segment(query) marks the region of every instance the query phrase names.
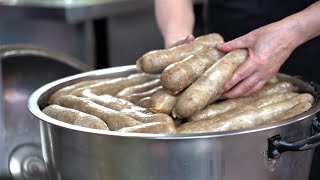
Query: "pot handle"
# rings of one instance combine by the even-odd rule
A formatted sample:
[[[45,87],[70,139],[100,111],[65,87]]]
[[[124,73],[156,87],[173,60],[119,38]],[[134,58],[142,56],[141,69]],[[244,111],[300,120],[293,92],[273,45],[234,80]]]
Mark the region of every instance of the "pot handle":
[[[320,145],[320,126],[316,116],[313,120],[313,125],[316,132],[316,134],[303,140],[302,140],[296,142],[290,143],[283,140],[282,139],[280,135],[276,135],[268,139],[268,157],[270,160],[274,159],[278,159],[281,155],[281,153],[288,151],[303,151],[312,149]]]

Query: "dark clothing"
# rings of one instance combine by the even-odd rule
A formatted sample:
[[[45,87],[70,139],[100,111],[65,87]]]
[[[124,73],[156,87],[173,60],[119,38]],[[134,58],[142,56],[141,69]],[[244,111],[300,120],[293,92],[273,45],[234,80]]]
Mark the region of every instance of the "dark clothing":
[[[253,0],[249,1],[241,0],[209,0],[208,2],[206,14],[207,14],[205,22],[208,32],[217,32],[223,35],[226,41],[231,40],[240,36],[244,35],[253,30],[268,24],[282,19],[288,16],[304,9],[316,1],[306,0]],[[301,76],[305,79],[314,81],[320,83],[320,73],[319,69],[320,65],[320,37],[318,37],[302,45],[296,49],[282,67],[280,71],[288,74]]]
[[[244,35],[253,30],[268,24],[282,19],[288,16],[304,9],[316,1],[306,0],[246,0],[209,0],[207,6],[205,20],[204,22],[207,27],[207,33],[212,32],[217,32],[223,35],[226,41],[228,41],[238,37]],[[320,83],[320,37],[319,37],[307,42],[296,49],[281,68],[280,71],[291,75],[297,75],[302,77],[307,80],[311,80]],[[320,180],[320,148],[317,147],[314,158],[310,176],[310,180]]]

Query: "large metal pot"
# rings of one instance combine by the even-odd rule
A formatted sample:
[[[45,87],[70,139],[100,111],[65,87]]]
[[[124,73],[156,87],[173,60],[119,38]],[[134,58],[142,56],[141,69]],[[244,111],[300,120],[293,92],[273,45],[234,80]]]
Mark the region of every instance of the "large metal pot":
[[[0,46],[0,136],[0,179],[12,177],[16,180],[29,180],[45,178],[45,166],[42,157],[40,142],[40,130],[38,120],[27,110],[27,102],[30,95],[38,88],[48,83],[61,78],[90,70],[92,70],[76,59],[62,53],[31,45],[21,44],[12,44],[10,45]]]
[[[295,117],[281,122],[247,129],[225,132],[190,135],[162,135],[140,134],[126,134],[90,129],[69,124],[51,118],[42,113],[41,109],[46,106],[49,96],[58,89],[76,82],[89,79],[125,76],[137,72],[133,66],[120,67],[94,71],[69,77],[53,82],[42,87],[31,95],[28,105],[29,109],[40,121],[43,156],[48,169],[50,178],[56,180],[62,179],[67,180],[71,179],[78,180],[166,180],[213,180],[282,180],[286,179],[295,180],[304,180],[308,179],[314,147],[319,143],[319,134],[315,134],[313,126],[317,127],[316,114],[320,108],[318,93],[319,86],[315,84],[310,84],[298,79],[283,75],[279,75],[280,78],[288,80],[299,86],[302,90],[313,94],[317,100],[315,104],[310,110]],[[286,151],[303,151],[301,152],[284,152]]]

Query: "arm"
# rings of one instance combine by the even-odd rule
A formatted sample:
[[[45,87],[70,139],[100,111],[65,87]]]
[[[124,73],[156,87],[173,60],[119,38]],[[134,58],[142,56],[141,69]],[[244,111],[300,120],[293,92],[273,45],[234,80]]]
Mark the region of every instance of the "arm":
[[[248,48],[249,52],[249,56],[245,62],[235,71],[230,81],[226,84],[224,89],[225,91],[224,96],[230,98],[241,96],[247,96],[260,89],[272,75],[276,74],[282,65],[290,55],[294,49],[309,40],[320,35],[320,0],[302,11],[287,17],[277,22],[264,26],[249,33],[243,36],[218,46],[218,49],[222,51],[227,52],[240,48]]]
[[[169,47],[175,43],[179,40],[188,36],[192,34],[193,31],[194,21],[193,5],[192,0],[155,0],[155,9],[157,22],[160,30],[163,36],[165,43],[165,47]],[[191,37],[191,41],[193,40]]]

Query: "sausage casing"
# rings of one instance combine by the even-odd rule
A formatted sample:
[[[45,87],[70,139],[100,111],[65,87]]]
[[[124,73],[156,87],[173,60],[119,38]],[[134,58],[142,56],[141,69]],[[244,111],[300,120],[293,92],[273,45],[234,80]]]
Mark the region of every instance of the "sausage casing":
[[[171,115],[173,109],[176,103],[177,99],[177,97],[173,95],[170,94],[164,90],[160,90],[157,92],[151,97],[150,102],[150,108],[151,112],[158,113],[164,113],[170,115]]]
[[[252,103],[247,104],[242,106],[239,106],[229,111],[213,116],[208,116],[204,119],[201,119],[198,124],[197,121],[190,122],[184,124],[179,127],[181,130],[185,129],[196,128],[200,126],[205,126],[222,120],[231,117],[235,116],[240,113],[254,109],[260,108],[270,104],[272,104],[280,102],[298,95],[297,93],[293,93],[289,92],[289,93],[274,94],[272,95],[263,97]]]
[[[137,102],[143,98],[152,96],[154,94],[160,90],[163,89],[162,86],[159,86],[157,87],[145,92],[133,94],[126,97],[123,97],[123,99],[130,101],[130,102],[135,103]]]
[[[201,36],[197,38],[192,42],[178,46],[168,49],[159,50],[151,51],[145,54],[140,58],[138,59],[136,63],[137,69],[144,71],[142,72],[153,73],[160,73],[169,65],[175,62],[182,60],[190,55],[205,51],[207,48],[216,46],[216,44],[225,42],[224,41],[222,37],[222,36],[216,33],[212,33],[207,35]]]
[[[98,117],[87,114],[74,109],[67,108],[57,105],[51,105],[42,110],[44,111],[43,112],[49,116],[55,119],[68,123],[84,127],[92,128],[94,129],[109,130],[109,129],[106,123]]]
[[[151,101],[150,103],[151,97],[145,97],[141,99],[137,102],[136,101],[136,105],[146,108],[150,108],[150,105]]]
[[[129,96],[133,94],[142,93],[148,91],[161,85],[160,79],[157,79],[141,84],[129,87],[126,88],[117,93],[116,96],[117,97],[121,98]]]
[[[86,87],[90,85],[95,84],[99,82],[105,82],[109,80],[110,79],[105,79],[101,80],[92,80],[84,81],[74,84],[64,87],[58,90],[50,96],[48,104],[55,104],[56,99],[57,99],[61,96],[70,94],[73,91],[80,88]]]
[[[178,99],[173,111],[173,115],[183,119],[191,116],[205,107],[209,103],[211,99],[216,99],[222,92],[223,88],[225,84],[231,77],[231,76],[238,66],[246,60],[248,53],[246,49],[238,49],[233,51],[232,51],[227,54],[216,63],[207,70],[191,85],[184,91]]]
[[[164,89],[170,93],[174,95],[178,93],[187,87],[193,82],[201,75],[210,67],[222,57],[225,55],[221,52],[215,48],[211,48],[206,51],[201,53],[189,56],[181,61],[176,62],[170,65],[164,69],[161,75],[161,83]]]
[[[224,101],[210,105],[207,106],[203,109],[188,118],[188,121],[196,121],[206,119],[214,116],[228,111],[240,106],[253,102],[262,97],[268,96],[277,93],[294,92],[298,89],[295,86],[288,82],[279,82],[277,83],[265,85],[262,89],[255,93],[249,96],[232,99],[228,99]]]
[[[224,119],[217,122],[209,123],[205,125],[200,125],[193,128],[183,129],[178,128],[178,132],[183,134],[194,133],[213,132],[233,130],[237,129],[253,127],[265,123],[272,121],[272,119],[287,111],[292,108],[298,104],[302,102],[313,103],[314,99],[312,95],[304,93],[305,94],[300,94],[289,99],[276,103],[265,106],[240,113],[235,116],[229,117]],[[198,123],[203,122],[201,121],[197,121]]]
[[[128,87],[144,83],[155,79],[159,76],[142,73],[137,73],[139,74],[133,74],[127,77],[122,77],[110,80],[110,81],[98,83],[97,84],[89,85],[89,86],[77,89],[72,92],[71,91],[71,95],[81,96],[81,92],[86,89],[90,89],[92,93],[99,95],[108,94],[113,95],[113,96],[123,89]]]
[[[168,128],[175,129],[174,121],[173,121],[171,117],[165,114],[154,114],[150,112],[146,109],[138,106],[125,100],[109,95],[105,95],[102,97],[92,94],[86,94],[89,99],[98,104],[103,106],[117,111],[138,121],[143,123],[158,122],[164,123],[166,124]]]
[[[97,104],[86,98],[73,96],[71,95],[65,95],[67,96],[62,96],[57,100],[57,104],[58,104],[64,107],[71,108],[81,111],[94,116],[98,117],[104,121],[105,122],[106,122],[110,130],[118,130],[124,127],[128,127],[137,125],[142,124],[142,123],[132,118],[112,109]]]
[[[293,117],[304,112],[308,110],[312,107],[312,104],[308,102],[302,102],[298,104],[292,108],[276,117],[269,122],[268,123],[280,121]]]
[[[152,123],[148,123],[140,125],[130,127],[126,127],[119,130],[119,132],[132,133],[144,133],[161,134],[174,134],[176,133],[176,129],[172,128],[165,123],[157,122],[150,122]]]

